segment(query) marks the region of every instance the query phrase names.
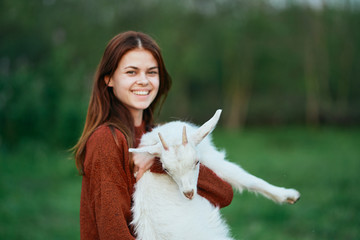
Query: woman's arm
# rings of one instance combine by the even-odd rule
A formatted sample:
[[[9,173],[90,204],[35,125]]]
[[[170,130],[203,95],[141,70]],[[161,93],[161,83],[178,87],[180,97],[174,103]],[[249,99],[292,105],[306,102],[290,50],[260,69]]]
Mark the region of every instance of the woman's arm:
[[[120,239],[131,240],[135,239],[132,234],[129,228],[129,223],[131,220],[131,194],[130,189],[132,189],[128,166],[127,153],[122,149],[127,149],[126,141],[123,135],[118,134],[119,138],[119,147],[115,144],[114,139],[108,127],[104,126],[95,131],[88,141],[87,146],[85,162],[85,175],[83,179],[81,202],[81,239],[85,239],[89,240],[96,239]]]

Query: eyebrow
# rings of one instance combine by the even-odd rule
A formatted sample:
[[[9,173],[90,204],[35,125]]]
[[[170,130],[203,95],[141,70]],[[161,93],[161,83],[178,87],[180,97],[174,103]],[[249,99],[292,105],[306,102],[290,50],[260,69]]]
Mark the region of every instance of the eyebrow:
[[[123,69],[126,69],[130,68],[135,69],[140,69],[138,67],[132,66],[128,66]],[[149,70],[158,69],[158,67],[156,66],[152,67],[150,67]]]
[[[137,69],[138,69],[138,67],[132,66],[128,66],[123,69],[126,69],[130,68]]]

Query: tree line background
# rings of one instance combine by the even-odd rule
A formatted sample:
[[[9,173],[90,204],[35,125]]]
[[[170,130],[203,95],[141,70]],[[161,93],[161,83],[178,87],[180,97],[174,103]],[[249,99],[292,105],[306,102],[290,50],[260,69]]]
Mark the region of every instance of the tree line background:
[[[22,1],[0,0],[0,144],[7,147],[15,146],[24,139],[42,140],[60,147],[69,147],[74,144],[82,131],[94,73],[107,43],[117,33],[128,30],[142,31],[152,36],[160,45],[169,71],[173,79],[173,86],[158,121],[167,121],[177,118],[187,119],[199,124],[210,117],[217,108],[224,108],[221,125],[230,129],[256,125],[306,125],[310,126],[333,125],[347,126],[360,124],[360,7],[353,1],[341,1],[341,5],[327,5],[325,1],[322,7],[315,8],[289,1],[278,7],[268,1],[232,0],[214,1],[192,0],[183,1],[161,0],[110,0],[106,1],[88,0],[71,1],[43,0]]]

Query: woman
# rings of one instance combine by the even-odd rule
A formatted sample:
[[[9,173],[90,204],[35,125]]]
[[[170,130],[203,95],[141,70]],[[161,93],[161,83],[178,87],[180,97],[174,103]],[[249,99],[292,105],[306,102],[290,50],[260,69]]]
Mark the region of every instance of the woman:
[[[171,79],[165,67],[159,47],[154,40],[144,33],[128,31],[117,35],[108,44],[97,70],[83,133],[74,149],[77,168],[83,177],[80,207],[80,231],[81,239],[91,240],[96,239],[134,239],[133,232],[129,225],[131,221],[131,198],[135,184],[145,171],[162,172],[156,160],[148,155],[140,154],[129,155],[128,148],[137,146],[143,133],[150,130],[153,126],[153,114],[157,106],[162,104],[171,86]],[[222,207],[227,206],[231,202],[233,194],[231,186],[220,179],[210,170],[202,166],[199,174],[198,193],[215,205]],[[133,177],[136,172],[137,179]]]

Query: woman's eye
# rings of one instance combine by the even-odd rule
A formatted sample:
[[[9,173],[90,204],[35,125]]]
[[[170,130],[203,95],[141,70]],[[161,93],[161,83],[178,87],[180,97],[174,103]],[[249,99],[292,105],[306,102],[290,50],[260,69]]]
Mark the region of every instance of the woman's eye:
[[[150,71],[149,74],[152,75],[157,75],[159,73],[156,71]]]
[[[135,73],[135,71],[127,71],[126,74],[130,75],[134,75]]]

